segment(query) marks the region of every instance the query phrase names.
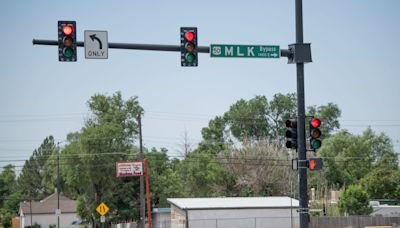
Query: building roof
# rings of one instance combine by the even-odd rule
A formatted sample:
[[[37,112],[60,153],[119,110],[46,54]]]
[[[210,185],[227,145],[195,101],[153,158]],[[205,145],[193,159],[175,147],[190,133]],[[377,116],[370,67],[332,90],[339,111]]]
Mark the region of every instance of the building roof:
[[[373,212],[370,214],[373,216],[393,217],[399,217],[400,215],[400,206],[385,205],[382,205],[378,206],[373,206]]]
[[[55,193],[40,201],[33,201],[30,203],[29,201],[21,202],[20,205],[20,210],[24,215],[28,215],[31,214],[30,208],[31,209],[32,207],[32,214],[55,214],[55,212],[57,208],[57,194]],[[61,213],[76,213],[76,202],[60,194],[60,205]]]
[[[171,198],[166,200],[170,203],[181,209],[238,209],[261,208],[282,208],[299,207],[299,201],[295,199],[288,197],[224,197],[220,198]]]

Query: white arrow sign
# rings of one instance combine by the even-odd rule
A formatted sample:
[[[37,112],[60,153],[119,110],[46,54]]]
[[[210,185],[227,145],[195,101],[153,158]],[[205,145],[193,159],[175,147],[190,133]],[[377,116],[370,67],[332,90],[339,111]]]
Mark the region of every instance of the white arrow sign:
[[[85,30],[84,32],[84,36],[85,58],[87,59],[108,59],[108,36],[107,31],[103,31]]]

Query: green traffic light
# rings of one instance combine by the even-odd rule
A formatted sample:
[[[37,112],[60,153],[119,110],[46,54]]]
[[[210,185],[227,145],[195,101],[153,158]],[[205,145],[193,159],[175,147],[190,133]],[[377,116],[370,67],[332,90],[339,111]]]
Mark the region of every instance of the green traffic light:
[[[193,63],[196,58],[196,56],[192,53],[187,53],[185,57],[186,61],[189,63]]]
[[[66,47],[65,49],[64,47],[63,54],[64,56],[68,58],[72,57],[74,53],[73,49],[70,47]]]
[[[311,143],[311,147],[312,149],[316,149],[320,148],[322,144],[320,140],[316,139],[312,139],[310,143]]]

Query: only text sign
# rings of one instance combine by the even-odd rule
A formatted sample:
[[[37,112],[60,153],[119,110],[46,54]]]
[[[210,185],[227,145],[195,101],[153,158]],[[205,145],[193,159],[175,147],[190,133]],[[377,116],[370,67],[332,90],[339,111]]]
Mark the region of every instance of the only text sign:
[[[84,32],[84,36],[85,58],[88,59],[107,59],[108,57],[108,35],[107,31],[101,31],[85,30]]]
[[[221,44],[211,44],[210,49],[210,57],[226,57],[247,58],[280,58],[280,46],[272,45],[241,45]]]

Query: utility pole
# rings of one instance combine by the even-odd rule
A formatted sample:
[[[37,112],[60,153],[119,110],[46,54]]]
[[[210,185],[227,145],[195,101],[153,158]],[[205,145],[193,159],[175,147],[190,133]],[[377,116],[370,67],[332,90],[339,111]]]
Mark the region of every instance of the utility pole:
[[[298,125],[297,130],[297,137],[299,165],[299,184],[300,222],[300,228],[309,228],[308,200],[307,183],[306,151],[305,126],[305,105],[304,82],[304,62],[296,62],[297,78],[297,114],[298,112],[297,121]],[[296,45],[299,45],[303,44],[303,25],[302,4],[302,0],[296,0],[295,4],[296,36]]]
[[[57,228],[60,228],[60,213],[59,215],[60,209],[60,175],[59,158],[59,146],[57,149]]]
[[[145,206],[144,187],[144,177],[142,174],[140,177],[140,226],[141,228],[145,228]],[[141,122],[142,110],[140,110],[137,118],[139,131],[139,144],[140,156],[140,160],[143,161],[144,157],[143,147],[142,138],[142,126]]]
[[[32,211],[32,197],[30,197],[30,224],[32,228],[33,226],[33,222],[32,219],[33,221],[32,214],[33,214]]]

